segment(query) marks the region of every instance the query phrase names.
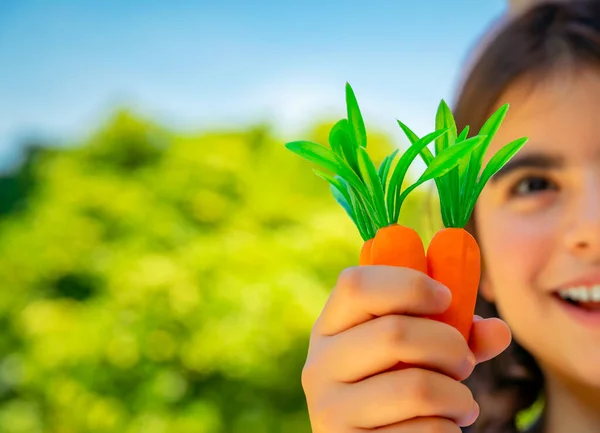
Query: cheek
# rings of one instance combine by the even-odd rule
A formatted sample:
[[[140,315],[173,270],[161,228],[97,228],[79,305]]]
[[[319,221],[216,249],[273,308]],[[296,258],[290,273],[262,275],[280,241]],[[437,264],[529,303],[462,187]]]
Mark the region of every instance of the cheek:
[[[485,268],[483,278],[487,290],[497,302],[522,302],[527,293],[535,295],[536,282],[550,256],[553,241],[550,235],[553,226],[551,222],[540,218],[519,216],[507,211],[496,209],[487,211],[483,206],[477,216],[477,233]]]

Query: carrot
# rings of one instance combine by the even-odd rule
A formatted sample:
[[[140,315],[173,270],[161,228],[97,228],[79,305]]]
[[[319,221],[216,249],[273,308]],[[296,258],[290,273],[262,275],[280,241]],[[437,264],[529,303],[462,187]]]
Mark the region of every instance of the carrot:
[[[427,269],[426,257],[423,244],[420,236],[415,230],[409,227],[398,224],[392,224],[377,231],[375,238],[367,242],[372,242],[372,246],[369,265],[382,265],[406,267],[426,273]]]
[[[470,233],[460,228],[445,228],[435,234],[427,250],[427,272],[430,277],[443,284],[451,290],[452,294],[451,306],[443,313],[429,318],[446,323],[456,328],[468,342],[470,333],[477,296],[480,273],[480,250],[476,241]]]
[[[359,261],[359,265],[363,266],[366,265],[370,265],[371,263],[371,252],[374,239],[375,238],[372,238],[364,242],[360,252]]]
[[[516,154],[527,141],[525,137],[515,140],[501,148],[489,161],[482,173],[480,173],[485,152],[507,113],[509,104],[505,104],[492,114],[479,131],[479,136],[485,137],[483,142],[471,153],[470,157],[435,180],[439,195],[444,228],[436,233],[432,239],[427,250],[427,272],[429,276],[447,286],[453,295],[450,307],[443,313],[429,318],[452,325],[459,330],[465,339],[469,340],[477,296],[481,270],[479,245],[465,227],[471,216],[475,203],[487,181],[507,162]],[[435,147],[436,154],[458,145],[468,138],[469,126],[465,127],[458,136],[456,125],[451,111],[443,100],[438,107],[435,126],[449,128],[449,133],[436,140]],[[426,147],[419,153],[427,165],[432,164],[435,159],[433,155]],[[399,122],[410,141],[416,143],[419,139],[407,126]]]
[[[360,252],[359,265],[382,265],[406,267],[426,272],[426,258],[423,243],[418,233],[412,228],[397,224],[401,208],[408,194],[424,182],[441,176],[454,167],[482,141],[482,137],[474,137],[448,149],[436,156],[419,179],[401,192],[406,174],[411,163],[427,145],[447,133],[449,128],[440,128],[413,142],[396,162],[397,149],[385,158],[377,169],[367,153],[367,135],[361,112],[351,86],[346,82],[346,96],[347,118],[342,119],[333,126],[329,135],[330,148],[310,141],[297,141],[286,143],[286,148],[331,172],[331,174],[315,169],[315,173],[329,183],[332,193],[356,225],[364,242]]]
[[[337,122],[329,133],[329,147],[308,141],[296,141],[285,144],[287,148],[306,159],[323,167],[333,174],[314,169],[315,173],[329,183],[333,196],[354,222],[363,240],[358,260],[360,266],[381,265],[405,267],[426,273],[449,288],[452,293],[452,303],[446,312],[429,318],[455,326],[468,341],[474,312],[480,276],[480,251],[477,242],[465,229],[477,199],[486,183],[526,142],[528,138],[520,138],[506,145],[492,157],[484,170],[480,173],[484,154],[505,116],[509,104],[503,105],[487,120],[477,135],[468,138],[469,126],[458,134],[452,112],[443,100],[439,104],[436,116],[436,130],[420,138],[403,123],[397,120],[411,144],[396,162],[398,149],[386,157],[377,169],[367,153],[367,136],[362,116],[352,88],[346,82],[346,99],[347,117]],[[427,180],[434,180],[438,191],[444,228],[438,231],[431,241],[426,253],[420,236],[414,229],[398,224],[402,205],[408,194]],[[421,176],[407,188],[401,190],[409,166],[419,154],[427,167]],[[434,141],[435,156],[426,146]]]

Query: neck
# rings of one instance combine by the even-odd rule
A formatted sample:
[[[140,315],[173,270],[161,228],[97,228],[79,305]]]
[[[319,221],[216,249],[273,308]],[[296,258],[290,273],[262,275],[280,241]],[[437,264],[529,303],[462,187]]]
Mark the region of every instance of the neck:
[[[563,377],[546,372],[546,384],[545,389],[546,401],[544,413],[541,423],[535,431],[546,433],[596,433],[600,431],[600,388],[576,384]]]

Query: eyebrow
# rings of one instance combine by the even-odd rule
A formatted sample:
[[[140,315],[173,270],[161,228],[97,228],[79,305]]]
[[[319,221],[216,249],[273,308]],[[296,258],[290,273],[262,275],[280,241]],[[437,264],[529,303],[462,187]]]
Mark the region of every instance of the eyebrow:
[[[561,156],[544,153],[527,153],[520,155],[518,154],[505,164],[490,180],[491,183],[498,182],[501,178],[518,169],[528,168],[547,169],[556,169],[564,166],[564,158]]]

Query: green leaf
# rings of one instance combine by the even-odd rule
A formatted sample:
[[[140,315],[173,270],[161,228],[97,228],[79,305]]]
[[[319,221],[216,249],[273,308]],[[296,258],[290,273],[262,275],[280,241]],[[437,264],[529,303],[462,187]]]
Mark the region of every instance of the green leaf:
[[[456,126],[454,118],[450,109],[446,102],[442,99],[438,107],[436,115],[436,124],[435,126],[437,130],[447,128],[449,128],[448,133],[441,136],[435,141],[435,149],[436,155],[448,147],[453,145],[456,140]]]
[[[360,195],[355,192],[351,187],[349,190],[349,192],[351,199],[351,204],[355,211],[357,224],[361,233],[362,237],[365,241],[374,237],[376,232],[376,228],[374,227],[373,223],[369,217],[369,212],[366,210],[364,201],[362,200]]]
[[[420,179],[429,180],[444,175],[457,166],[460,161],[474,151],[485,140],[485,136],[479,135],[455,144],[441,151],[431,162],[423,174]]]
[[[351,201],[349,193],[343,179],[338,176],[332,176],[316,169],[312,169],[314,173],[329,183],[331,190],[332,194],[337,202],[341,205],[352,220],[352,221],[356,223],[356,218],[354,210],[350,204]]]
[[[349,131],[350,131],[349,125],[347,119],[341,119],[331,129],[329,137],[330,144],[335,153],[339,155],[341,158],[345,159],[351,169],[359,176],[359,171],[357,154],[355,145]]]
[[[377,216],[380,211],[378,211],[376,205],[371,199],[371,195],[369,190],[364,184],[357,173],[352,170],[343,159],[338,156],[330,149],[326,147],[310,141],[295,141],[286,143],[286,147],[300,156],[325,168],[331,171],[345,180],[358,192],[361,202],[372,216],[378,220]]]
[[[469,139],[453,145],[442,150],[431,162],[425,171],[418,180],[403,191],[398,200],[398,218],[401,206],[406,197],[416,188],[428,180],[439,178],[454,168],[461,160],[469,155],[483,140],[485,136],[476,136]],[[447,203],[452,198],[448,196],[444,196],[439,198]],[[439,195],[442,196],[441,190]]]
[[[356,143],[358,147],[366,148],[367,144],[367,140],[366,131],[363,119],[356,97],[352,88],[349,83],[346,83],[346,100],[348,121],[352,127],[352,132]]]
[[[502,147],[490,160],[486,166],[478,182],[480,184],[484,184],[506,164],[524,146],[528,140],[527,136],[517,139]]]
[[[442,220],[445,227],[450,220],[450,212],[452,205],[451,196],[448,191],[449,186],[445,179],[441,178],[434,178],[439,196],[440,204],[440,211],[442,215]],[[421,150],[420,155],[427,166],[433,161],[434,157],[430,150],[426,146]],[[448,199],[451,202],[447,203]]]
[[[421,178],[414,183],[405,189],[402,193],[398,198],[397,203],[397,209],[398,215],[396,218],[398,219],[400,215],[401,208],[404,201],[411,192],[419,186],[428,180],[429,179],[425,179]]]
[[[397,122],[411,143],[412,144],[413,144],[420,139],[419,138],[409,127],[399,120],[397,118]]]
[[[382,185],[376,169],[365,148],[359,146],[358,151],[358,156],[359,166],[364,180],[377,213],[371,216],[374,221],[381,227],[388,225],[388,218],[384,200],[384,195]]]
[[[434,157],[431,151],[426,147],[425,147],[421,150],[420,154],[421,158],[422,158],[426,165],[429,165],[434,158]]]
[[[527,136],[517,139],[502,147],[489,161],[479,179],[469,198],[468,205],[465,210],[465,215],[462,216],[465,223],[469,219],[476,202],[484,187],[490,178],[495,174],[525,145],[528,140]]]
[[[464,188],[465,179],[464,176],[465,173],[469,163],[469,159],[463,159],[459,164],[459,177],[461,185]],[[466,125],[461,132],[457,138],[457,142],[460,142],[466,140],[470,129],[469,125]]]
[[[357,174],[337,155],[330,149],[317,143],[309,141],[293,141],[285,144],[286,148],[311,162],[315,163],[328,170],[340,176],[361,193],[366,193],[366,190],[362,184]]]
[[[483,159],[488,147],[499,128],[505,117],[510,104],[504,104],[491,115],[481,128],[478,135],[484,135],[487,137],[481,145],[472,154],[467,168],[466,169],[464,187],[466,191],[472,190],[475,186],[480,173]]]
[[[458,167],[459,175],[458,173],[459,178],[459,182],[461,186],[461,197],[463,194],[463,190],[465,189],[467,181],[466,174],[469,164],[470,159],[462,159]],[[461,132],[456,142],[460,142],[466,140],[469,130],[468,124]]]
[[[497,109],[488,119],[484,124],[480,130],[478,135],[487,135],[488,139],[483,144],[483,146],[489,146],[490,137],[493,137],[501,125],[506,115],[509,108],[509,104],[507,103]],[[483,156],[488,147],[483,148],[479,149],[475,155],[482,158],[483,160]]]
[[[470,129],[469,125],[466,125],[461,132],[457,138],[457,141],[462,141],[466,139],[468,135]]]
[[[351,185],[359,194],[362,202],[372,215],[376,215],[377,211],[370,199],[370,193],[356,173],[347,164],[347,163],[334,153],[331,149],[316,143],[309,141],[294,141],[285,144],[288,149],[309,161],[316,163],[338,175]]]
[[[380,180],[382,184],[384,193],[387,191],[388,182],[387,181],[390,169],[393,161],[400,149],[395,149],[391,154],[385,157],[379,168],[378,173]]]
[[[449,133],[436,140],[435,149],[436,156],[447,148],[451,147],[455,144],[457,137],[457,129],[454,117],[449,107],[443,99],[440,102],[436,115],[436,128],[449,128]],[[454,205],[447,208],[450,218],[453,218],[457,212],[456,208],[460,208],[461,196],[459,193],[459,169],[455,166],[447,172],[439,182],[444,185],[445,193],[448,197],[448,200]]]
[[[350,205],[355,211],[355,222],[360,234],[363,239],[368,238],[369,234],[368,227],[365,222],[362,209],[358,200],[355,193],[350,188],[349,192],[350,196]]]
[[[342,137],[339,136],[341,130],[343,131],[343,126],[340,124],[346,120],[342,119],[334,124],[330,131],[329,136],[329,143],[331,148],[334,153],[341,157],[344,157],[343,146],[343,142]]]
[[[432,132],[414,142],[400,158],[393,171],[387,192],[387,197],[386,201],[388,208],[388,214],[391,218],[391,222],[396,222],[399,214],[399,206],[397,202],[397,197],[409,167],[415,158],[419,155],[423,148],[440,136],[448,131],[448,129],[443,129]]]
[[[434,178],[440,197],[440,208],[444,225],[449,219],[449,206],[446,206],[442,198],[450,196],[447,192],[448,187],[447,183],[438,178]],[[414,144],[419,138],[409,127],[397,119],[398,124],[403,130],[408,139]],[[427,147],[423,147],[419,154],[427,166],[429,165],[434,158],[433,154]]]
[[[434,178],[436,185],[439,197],[440,203],[440,211],[442,215],[442,220],[445,226],[450,220],[450,212],[452,205],[452,200],[448,203],[446,202],[451,199],[451,196],[448,191],[449,186],[445,179],[441,178]],[[432,160],[433,161],[434,157],[430,150],[426,147],[421,150],[420,156],[428,167]]]

